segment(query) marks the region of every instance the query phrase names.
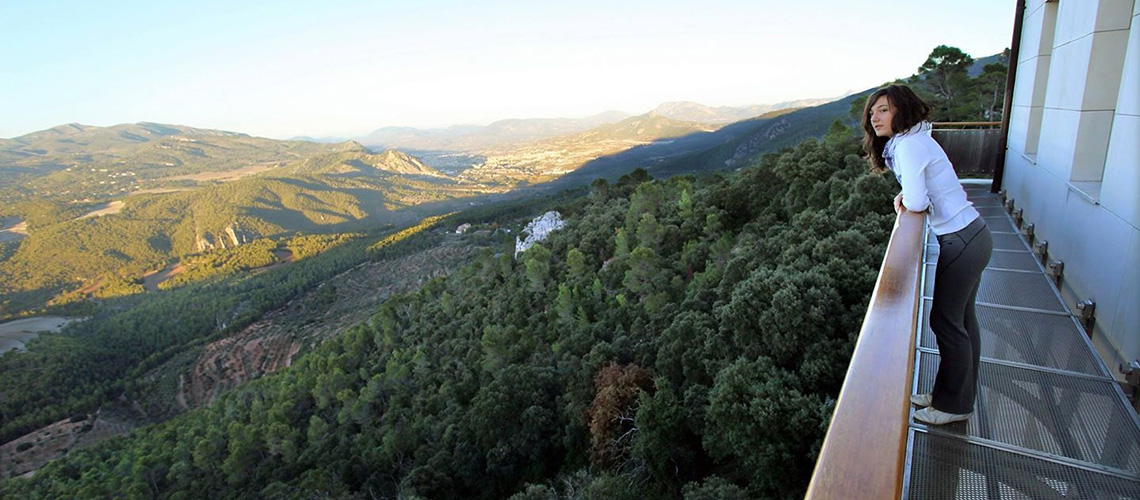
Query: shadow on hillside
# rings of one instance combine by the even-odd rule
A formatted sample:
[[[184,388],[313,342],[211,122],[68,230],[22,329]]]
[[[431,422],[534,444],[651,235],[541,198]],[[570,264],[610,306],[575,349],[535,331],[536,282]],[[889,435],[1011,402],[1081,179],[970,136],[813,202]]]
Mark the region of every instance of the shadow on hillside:
[[[45,303],[63,291],[60,287],[54,287],[46,286],[30,290],[7,292],[0,298],[0,323],[18,319],[17,317],[8,317],[9,315],[25,311],[30,307],[37,307]]]
[[[872,91],[871,89],[819,106],[801,109],[771,118],[755,118],[730,124],[712,132],[698,132],[675,138],[661,139],[611,155],[597,158],[558,179],[537,187],[556,190],[587,184],[598,178],[615,179],[637,168],[641,168],[658,178],[687,174],[700,174],[740,168],[759,155],[792,146],[807,138],[824,136],[834,120],[848,120],[852,102]]]
[[[742,167],[761,154],[792,146],[809,137],[821,138],[836,119],[847,120],[852,102],[872,91],[871,89],[823,105],[807,108],[770,118],[755,118],[730,124],[712,132],[697,132],[677,137],[661,139],[589,161],[577,169],[549,182],[517,188],[505,193],[452,199],[417,205],[390,212],[389,215],[408,214],[407,221],[453,211],[460,211],[496,203],[516,201],[538,195],[549,195],[565,190],[588,185],[596,179],[603,178],[612,181],[640,167],[658,178],[687,174],[702,174]],[[442,151],[420,151],[416,153],[440,157],[462,153]]]

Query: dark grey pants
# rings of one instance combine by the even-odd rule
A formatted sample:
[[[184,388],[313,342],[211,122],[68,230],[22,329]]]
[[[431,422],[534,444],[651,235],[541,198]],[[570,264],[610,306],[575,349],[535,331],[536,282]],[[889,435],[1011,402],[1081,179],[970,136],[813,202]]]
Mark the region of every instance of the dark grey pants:
[[[980,216],[962,230],[937,237],[940,249],[936,270],[930,321],[939,348],[940,363],[933,390],[932,405],[935,409],[950,413],[963,414],[972,412],[976,396],[981,344],[980,330],[975,311],[975,302],[982,272],[990,260],[993,245],[991,233]]]

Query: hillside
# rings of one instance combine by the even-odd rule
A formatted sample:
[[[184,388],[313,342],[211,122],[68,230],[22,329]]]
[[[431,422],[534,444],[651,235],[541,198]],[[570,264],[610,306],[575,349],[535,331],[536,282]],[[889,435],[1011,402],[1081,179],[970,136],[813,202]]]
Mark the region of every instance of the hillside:
[[[238,133],[150,123],[139,123],[102,127],[69,124],[15,138],[0,144],[0,213],[9,211],[12,205],[33,199],[65,201],[116,197],[141,190],[180,187],[194,180],[185,176],[215,172],[243,171],[247,176],[323,150],[328,146],[296,141],[280,141],[253,137]]]
[[[389,258],[372,259],[367,254],[358,254],[359,263],[344,271],[321,281],[316,286],[263,315],[260,319],[220,339],[177,346],[177,354],[131,378],[129,402],[105,401],[102,407],[116,410],[114,419],[102,408],[78,422],[58,421],[0,446],[0,479],[35,469],[69,451],[89,447],[106,438],[121,434],[147,423],[162,421],[212,401],[221,394],[250,380],[289,366],[298,357],[372,315],[375,308],[393,294],[411,292],[428,280],[446,275],[459,264],[495,240],[479,235],[432,235],[428,242],[415,245],[413,251],[402,250]],[[35,446],[25,452],[15,451],[25,442],[34,442]],[[110,322],[109,317],[93,321]]]
[[[39,307],[66,290],[85,288],[109,278],[133,280],[193,254],[220,248],[232,248],[263,238],[278,238],[297,233],[323,233],[365,230],[391,224],[408,225],[422,218],[472,203],[458,200],[506,190],[500,187],[462,184],[425,165],[409,155],[394,151],[372,154],[357,143],[328,146],[329,152],[287,162],[253,176],[232,179],[228,182],[199,182],[171,192],[145,193],[118,198],[118,212],[98,217],[83,217],[93,204],[53,204],[46,201],[16,205],[12,221],[26,219],[28,230],[15,247],[8,244],[0,254],[0,293],[7,299],[0,303],[0,317]]]

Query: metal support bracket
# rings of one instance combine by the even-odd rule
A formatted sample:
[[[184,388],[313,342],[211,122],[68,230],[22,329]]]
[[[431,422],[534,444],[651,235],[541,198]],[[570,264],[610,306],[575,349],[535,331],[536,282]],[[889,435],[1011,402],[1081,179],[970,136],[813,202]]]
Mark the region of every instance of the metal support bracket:
[[[1090,298],[1079,302],[1076,304],[1077,314],[1085,327],[1087,335],[1091,338],[1095,321],[1095,317],[1096,301]]]

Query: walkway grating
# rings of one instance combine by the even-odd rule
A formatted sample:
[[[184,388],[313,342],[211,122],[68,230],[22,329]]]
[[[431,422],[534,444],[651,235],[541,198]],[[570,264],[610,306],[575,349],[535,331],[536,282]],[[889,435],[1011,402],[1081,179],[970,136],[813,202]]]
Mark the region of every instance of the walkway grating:
[[[1140,420],[1111,376],[1033,253],[988,187],[968,186],[967,193],[994,233],[995,250],[979,287],[977,313],[982,332],[982,360],[979,369],[979,391],[974,413],[968,421],[932,428],[911,420],[904,499],[1095,499],[1140,500]],[[914,392],[929,393],[932,387],[939,360],[936,343],[928,321],[938,253],[937,242],[929,231],[923,279],[922,321],[918,330]]]
[[[976,310],[982,333],[982,356],[1019,363],[1104,377],[1108,377],[1103,365],[1088,348],[1082,337],[1083,333],[1069,316],[1004,309],[986,305],[977,305]],[[929,349],[937,349],[934,336],[929,326],[929,313],[930,299],[925,299],[923,309],[923,332],[919,346]]]
[[[1060,462],[1003,449],[998,447],[977,444],[963,438],[917,429],[911,429],[909,480],[903,497],[922,500],[999,499],[1036,500],[1089,499],[1140,500],[1140,483],[1108,473],[1093,471]]]
[[[1065,307],[1056,296],[1056,292],[1048,278],[1041,271],[1034,273],[1016,270],[986,268],[983,272],[977,298],[978,302],[1007,305],[1048,311],[1065,312]],[[935,264],[927,263],[926,268],[923,297],[928,298],[932,296],[935,284],[936,274]]]

